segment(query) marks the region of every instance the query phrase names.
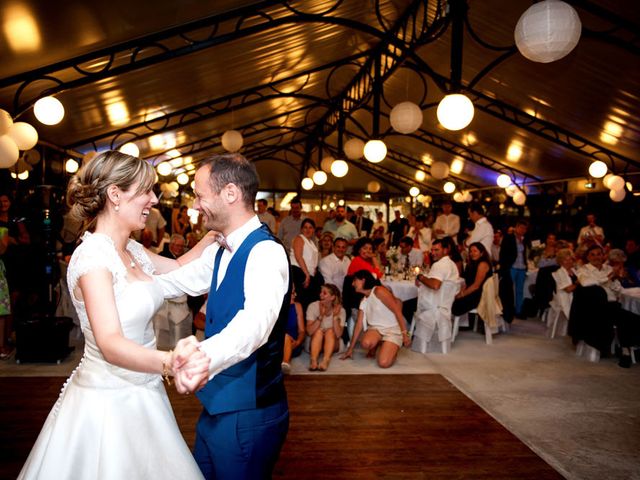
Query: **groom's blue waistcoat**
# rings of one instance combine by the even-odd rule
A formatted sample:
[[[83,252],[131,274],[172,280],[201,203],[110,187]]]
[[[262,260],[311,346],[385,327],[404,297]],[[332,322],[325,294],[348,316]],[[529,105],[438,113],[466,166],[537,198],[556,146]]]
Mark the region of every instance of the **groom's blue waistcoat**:
[[[283,355],[284,337],[290,300],[290,287],[282,303],[278,319],[266,343],[247,358],[214,376],[198,394],[199,399],[210,415],[267,406],[286,399],[281,363]],[[223,252],[222,247],[216,256],[213,277],[207,305],[205,336],[208,338],[222,331],[238,312],[244,308],[245,297],[244,290],[244,279],[247,260],[252,248],[261,241],[269,240],[278,241],[264,225],[253,231],[236,250],[229,264],[224,279],[216,290],[220,260]]]

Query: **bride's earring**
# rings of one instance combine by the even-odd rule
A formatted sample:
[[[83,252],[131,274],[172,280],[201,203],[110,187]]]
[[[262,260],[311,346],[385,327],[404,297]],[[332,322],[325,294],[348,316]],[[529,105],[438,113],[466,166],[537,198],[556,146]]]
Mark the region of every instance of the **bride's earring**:
[[[114,209],[115,209],[116,212],[120,211],[119,210],[119,205],[116,204]]]

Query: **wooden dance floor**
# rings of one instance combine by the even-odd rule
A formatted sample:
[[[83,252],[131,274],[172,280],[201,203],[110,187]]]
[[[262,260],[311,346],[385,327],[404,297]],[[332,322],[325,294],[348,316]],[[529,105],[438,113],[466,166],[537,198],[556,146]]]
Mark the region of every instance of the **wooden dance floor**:
[[[289,435],[274,474],[275,479],[455,479],[558,479],[562,477],[532,451],[440,375],[318,375],[287,376],[291,416]],[[40,377],[35,378],[22,377],[18,378],[0,378],[0,479],[15,479],[65,379]],[[194,427],[201,408],[194,396],[184,397],[170,391],[171,400],[181,429],[188,443],[193,444],[195,433]]]

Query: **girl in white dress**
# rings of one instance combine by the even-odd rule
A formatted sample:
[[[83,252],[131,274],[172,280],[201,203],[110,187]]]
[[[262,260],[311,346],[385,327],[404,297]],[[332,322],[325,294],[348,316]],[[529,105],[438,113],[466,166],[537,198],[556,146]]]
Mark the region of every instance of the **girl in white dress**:
[[[97,156],[86,164],[70,182],[67,197],[73,213],[87,222],[89,230],[72,256],[68,270],[68,284],[71,297],[78,314],[85,339],[85,347],[83,359],[65,384],[18,478],[25,479],[196,479],[202,476],[179,430],[161,379],[173,375],[173,352],[157,351],[151,318],[164,300],[160,285],[152,281],[152,274],[166,272],[199,255],[209,241],[204,242],[178,261],[163,258],[149,252],[129,237],[132,231],[143,229],[150,209],[158,201],[152,190],[156,174],[146,161],[110,150]],[[200,353],[188,367],[192,375],[207,377],[208,359]]]

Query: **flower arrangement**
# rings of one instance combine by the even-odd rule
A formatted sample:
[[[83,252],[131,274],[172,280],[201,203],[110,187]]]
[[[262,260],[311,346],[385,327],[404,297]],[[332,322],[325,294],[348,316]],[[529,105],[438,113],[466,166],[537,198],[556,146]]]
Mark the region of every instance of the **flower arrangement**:
[[[386,253],[386,257],[389,264],[389,268],[392,273],[398,271],[399,252],[397,247],[390,247]]]

